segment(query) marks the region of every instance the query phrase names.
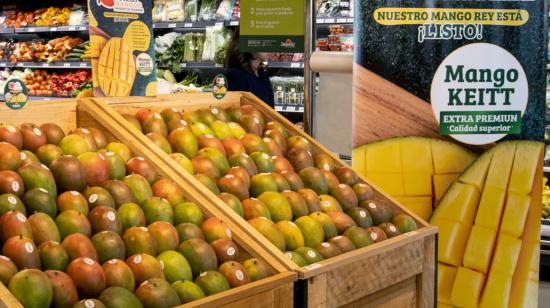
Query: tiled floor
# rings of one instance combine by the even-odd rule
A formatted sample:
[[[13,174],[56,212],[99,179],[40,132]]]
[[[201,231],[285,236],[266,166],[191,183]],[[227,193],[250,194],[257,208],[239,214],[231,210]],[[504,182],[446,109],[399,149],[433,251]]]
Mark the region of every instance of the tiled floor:
[[[546,308],[550,307],[550,282],[544,281],[540,281],[539,286],[539,307],[542,308]]]

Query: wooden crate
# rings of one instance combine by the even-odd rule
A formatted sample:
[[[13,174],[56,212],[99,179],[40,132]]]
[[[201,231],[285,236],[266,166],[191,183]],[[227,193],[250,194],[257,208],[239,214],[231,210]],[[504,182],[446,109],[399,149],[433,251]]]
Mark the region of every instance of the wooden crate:
[[[64,100],[62,101],[34,101],[22,110],[13,111],[4,106],[0,106],[0,122],[15,125],[27,122],[39,124],[49,122],[55,123],[62,127],[66,132],[76,127],[94,127],[103,131],[110,142],[115,141],[124,143],[130,147],[134,154],[144,157],[152,162],[158,172],[162,177],[172,179],[184,189],[187,200],[195,203],[199,206],[206,217],[214,216],[223,220],[231,228],[233,241],[238,245],[240,254],[242,259],[253,257],[264,261],[270,266],[274,275],[270,277],[189,303],[180,307],[293,307],[293,283],[297,280],[297,275],[279,262],[236,224],[232,221],[226,218],[222,211],[216,208],[203,196],[188,188],[188,184],[183,180],[180,174],[173,172],[172,166],[168,166],[157,159],[154,153],[140,142],[135,140],[119,123],[115,122],[94,104],[84,101],[80,103],[75,100]],[[0,307],[22,307],[5,286],[0,283]],[[140,97],[139,102],[148,101]],[[137,101],[135,97],[129,101]]]
[[[174,168],[175,172],[185,177],[188,184],[193,187],[216,207],[223,210],[228,219],[242,225],[244,230],[286,267],[297,272],[300,279],[296,284],[295,302],[296,306],[321,307],[433,307],[437,301],[435,297],[437,233],[437,228],[431,226],[409,210],[401,206],[397,202],[374,185],[362,178],[361,181],[372,186],[375,191],[374,199],[390,204],[396,213],[407,213],[415,219],[420,229],[397,237],[301,268],[289,259],[262,235],[249,225],[220,199],[207,189],[138,131],[128,129],[137,140],[149,146],[159,159]],[[134,114],[141,108],[150,108],[156,111],[169,107],[174,107],[180,110],[195,110],[211,106],[224,107],[239,105],[252,105],[262,112],[266,118],[283,124],[292,135],[300,135],[313,144],[315,151],[327,153],[335,160],[337,167],[346,165],[339,158],[250,93],[238,92],[230,92],[221,100],[215,100],[211,93],[197,94],[160,95],[157,100],[139,103],[129,102],[119,98],[91,99],[115,120],[124,123],[124,118],[119,114]]]

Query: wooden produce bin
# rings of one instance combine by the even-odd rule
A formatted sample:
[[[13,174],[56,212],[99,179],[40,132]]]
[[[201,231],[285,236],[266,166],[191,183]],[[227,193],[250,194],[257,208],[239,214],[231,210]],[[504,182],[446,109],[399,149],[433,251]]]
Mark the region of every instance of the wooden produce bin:
[[[434,307],[436,303],[437,228],[431,226],[362,177],[361,181],[372,186],[375,191],[374,200],[390,203],[396,213],[407,213],[416,220],[418,230],[405,234],[304,267],[298,267],[270,242],[210,191],[137,130],[129,128],[127,132],[132,134],[136,140],[146,145],[164,162],[168,165],[190,185],[217,208],[223,211],[229,219],[242,226],[244,230],[288,269],[296,271],[300,278],[295,287],[295,305],[299,307]],[[283,124],[291,135],[300,135],[312,143],[316,152],[322,152],[330,155],[336,163],[336,168],[345,165],[339,158],[250,93],[240,92],[230,92],[221,100],[215,100],[211,93],[164,95],[152,101],[147,97],[144,102],[127,101],[123,98],[99,98],[89,99],[111,116],[114,121],[126,123],[121,114],[135,114],[140,108],[150,108],[156,112],[168,107],[174,107],[179,110],[191,111],[212,106],[223,108],[236,105],[252,105],[262,112],[266,119]]]
[[[217,208],[204,196],[189,188],[187,183],[181,174],[173,171],[173,166],[169,166],[157,159],[158,154],[154,153],[140,141],[135,140],[125,127],[114,121],[99,108],[89,101],[61,100],[57,101],[34,101],[21,110],[10,110],[4,105],[0,106],[0,123],[15,125],[28,122],[39,124],[50,122],[55,123],[62,127],[65,132],[77,127],[88,128],[92,127],[97,128],[104,132],[109,142],[118,141],[128,145],[135,155],[141,156],[149,160],[163,178],[171,178],[184,189],[186,200],[196,203],[206,217],[214,216],[223,220],[232,230],[232,239],[238,246],[242,260],[253,257],[265,262],[272,268],[273,276],[191,302],[179,307],[293,307],[293,285],[297,279],[297,275],[282,264],[255,241],[233,221],[226,218],[223,212]],[[0,307],[6,307],[13,308],[22,306],[4,285],[0,283]],[[131,101],[147,101],[147,98],[127,98]]]

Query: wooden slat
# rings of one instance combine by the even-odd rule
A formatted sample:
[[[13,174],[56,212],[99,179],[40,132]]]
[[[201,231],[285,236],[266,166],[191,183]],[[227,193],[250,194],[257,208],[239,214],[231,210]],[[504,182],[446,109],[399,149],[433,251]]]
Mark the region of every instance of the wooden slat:
[[[327,292],[328,284],[327,279],[328,273],[322,273],[311,277],[308,279],[307,288],[307,292],[308,306],[318,308],[327,307]]]
[[[434,291],[436,287],[436,276],[435,278],[437,262],[435,253],[436,249],[436,240],[437,234],[428,236],[424,242],[424,254],[422,274],[417,276],[418,302],[418,307],[425,307],[423,308],[434,307],[435,302]]]
[[[371,294],[407,279],[413,277],[422,272],[423,268],[424,252],[424,242],[421,238],[414,242],[403,246],[397,250],[389,250],[367,258],[363,258],[357,261],[341,267],[327,273],[327,290],[326,295],[329,308],[347,304],[355,301],[365,296],[365,294]]]
[[[66,132],[76,127],[76,100],[59,100],[57,101],[32,101],[22,109],[16,110],[9,109],[6,105],[0,103],[0,123],[3,123],[17,126],[23,123],[41,123],[52,122],[60,126]]]
[[[5,286],[1,283],[0,284],[0,308],[24,308]]]
[[[252,307],[251,304],[254,304],[254,307],[274,307],[275,299],[275,290],[283,285],[287,289],[292,286],[296,276],[291,272],[285,272],[257,281],[252,284],[246,285],[206,297],[202,299],[194,301],[184,305],[177,306],[181,308],[186,307],[235,307],[237,308]],[[253,288],[249,287],[253,285]]]
[[[379,291],[356,301],[343,306],[341,307],[350,308],[361,308],[365,307],[372,308],[394,308],[398,307],[401,308],[416,307],[416,293],[415,278],[412,277],[408,279]]]

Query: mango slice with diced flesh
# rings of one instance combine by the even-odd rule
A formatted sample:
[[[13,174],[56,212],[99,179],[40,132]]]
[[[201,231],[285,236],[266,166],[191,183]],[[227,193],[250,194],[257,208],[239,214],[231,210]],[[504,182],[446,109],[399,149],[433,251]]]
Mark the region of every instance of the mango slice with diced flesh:
[[[541,177],[543,148],[542,143],[527,141],[502,142],[483,154],[467,168],[447,190],[433,214],[430,223],[439,227],[438,268],[438,306],[473,307],[536,307],[537,301],[540,246],[541,190],[537,177]]]
[[[449,186],[472,161],[476,158],[475,154],[453,143],[440,140],[418,137],[394,138],[361,146],[353,150],[352,157],[352,164],[355,171],[367,178],[370,182],[376,185],[421,217],[426,220],[430,219],[433,209],[439,202]]]

